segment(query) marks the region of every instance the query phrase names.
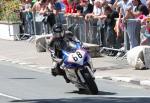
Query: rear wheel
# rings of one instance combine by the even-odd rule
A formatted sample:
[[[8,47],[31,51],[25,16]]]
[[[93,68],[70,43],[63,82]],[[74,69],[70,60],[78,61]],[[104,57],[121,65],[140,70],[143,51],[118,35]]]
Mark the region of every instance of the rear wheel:
[[[96,84],[93,78],[92,77],[89,73],[90,72],[82,72],[82,74],[84,78],[88,91],[90,94],[98,94],[98,89]]]

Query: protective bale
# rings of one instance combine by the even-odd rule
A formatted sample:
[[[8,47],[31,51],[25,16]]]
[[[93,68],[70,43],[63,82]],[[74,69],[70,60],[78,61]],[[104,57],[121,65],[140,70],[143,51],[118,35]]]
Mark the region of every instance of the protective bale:
[[[127,61],[130,66],[138,70],[146,69],[150,68],[150,65],[148,65],[150,62],[150,58],[149,60],[150,57],[148,52],[150,52],[149,49],[150,51],[150,46],[138,46],[133,48],[127,52]]]

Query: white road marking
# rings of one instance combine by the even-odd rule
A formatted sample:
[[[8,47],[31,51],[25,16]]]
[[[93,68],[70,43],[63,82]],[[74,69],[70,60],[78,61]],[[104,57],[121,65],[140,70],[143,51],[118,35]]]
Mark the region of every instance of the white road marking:
[[[9,98],[16,100],[22,100],[22,99],[12,96],[6,94],[0,93],[0,97],[1,96]]]
[[[133,99],[134,98],[150,98],[150,96],[111,96],[107,95],[109,96],[105,95],[101,95],[101,97],[116,98],[129,98]]]

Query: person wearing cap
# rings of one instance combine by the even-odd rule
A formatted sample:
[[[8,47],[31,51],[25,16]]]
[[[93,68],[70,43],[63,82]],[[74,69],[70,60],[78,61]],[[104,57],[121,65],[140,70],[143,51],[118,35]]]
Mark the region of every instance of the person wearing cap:
[[[90,0],[80,0],[80,2],[76,7],[77,13],[73,14],[76,16],[80,15],[78,16],[84,16],[89,13],[92,13],[93,11],[93,5],[88,1]]]
[[[107,16],[105,20],[106,35],[106,39],[107,47],[114,48],[116,48],[116,34],[114,30],[115,24],[116,23],[115,18],[118,18],[119,17],[118,12],[112,9],[109,5],[105,5],[104,8],[105,15]]]
[[[88,13],[85,17],[85,20],[88,20],[89,17],[93,17],[100,16],[102,14],[103,14],[102,6],[102,2],[99,0],[95,0],[94,3],[93,12],[92,13]]]
[[[80,4],[83,8],[82,13],[84,16],[89,13],[92,13],[93,11],[93,6],[90,2],[89,0],[81,0]]]

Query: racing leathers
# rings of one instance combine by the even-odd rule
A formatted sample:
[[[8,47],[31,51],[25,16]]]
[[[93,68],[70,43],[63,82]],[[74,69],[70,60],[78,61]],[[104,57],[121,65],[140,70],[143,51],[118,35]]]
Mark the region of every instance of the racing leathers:
[[[69,44],[71,43],[69,42],[79,42],[79,40],[74,36],[71,37],[73,38],[69,38],[66,36],[68,33],[72,33],[70,32],[65,32],[65,33],[64,37],[58,37],[60,38],[54,37],[52,37],[49,44],[49,48],[53,62],[52,75],[54,76],[59,75],[63,75],[63,76],[67,83],[69,82],[69,81],[64,70],[59,67],[61,66],[63,62],[63,58],[62,55],[63,57],[62,50],[70,51],[68,50],[71,48]]]

